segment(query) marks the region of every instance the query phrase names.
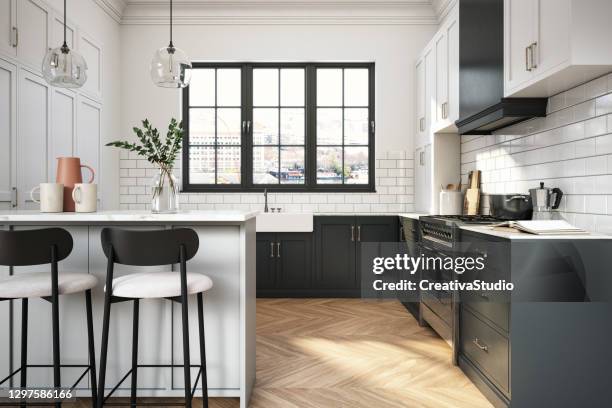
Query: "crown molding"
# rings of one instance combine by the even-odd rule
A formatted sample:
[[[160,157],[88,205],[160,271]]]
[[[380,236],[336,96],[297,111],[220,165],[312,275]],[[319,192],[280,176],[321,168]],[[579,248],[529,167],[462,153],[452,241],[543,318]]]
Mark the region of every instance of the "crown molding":
[[[200,24],[211,25],[434,25],[439,23],[429,0],[278,0],[179,0],[174,2],[174,25],[196,25]],[[130,0],[123,14],[121,23],[125,25],[168,25],[168,5],[155,0]]]
[[[94,2],[114,20],[119,23],[121,23],[124,12],[127,6],[126,0],[94,0]]]
[[[174,0],[174,23],[178,25],[196,25],[200,24],[213,25],[437,25],[458,0]],[[168,0],[94,0],[95,3],[117,22],[124,25],[168,25]]]
[[[439,23],[443,22],[449,13],[458,2],[458,0],[432,0],[432,4],[434,11],[437,16]]]

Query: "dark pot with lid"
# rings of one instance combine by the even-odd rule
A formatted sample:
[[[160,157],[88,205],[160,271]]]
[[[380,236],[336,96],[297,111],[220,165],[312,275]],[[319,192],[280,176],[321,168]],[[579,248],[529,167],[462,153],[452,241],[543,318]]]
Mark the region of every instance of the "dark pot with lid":
[[[489,196],[489,209],[490,215],[501,220],[529,220],[532,218],[533,208],[531,196],[526,194],[493,194]]]

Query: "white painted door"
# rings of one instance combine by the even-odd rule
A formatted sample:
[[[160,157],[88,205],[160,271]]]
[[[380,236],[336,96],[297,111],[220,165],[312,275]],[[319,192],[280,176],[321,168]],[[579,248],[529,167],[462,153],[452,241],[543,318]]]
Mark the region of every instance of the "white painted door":
[[[29,192],[40,183],[51,179],[48,175],[47,146],[49,127],[49,88],[43,79],[25,70],[21,70],[19,80],[19,99],[17,150],[17,168],[18,208],[23,209],[38,209],[39,205],[31,201]]]
[[[570,56],[570,14],[571,4],[570,0],[538,0],[537,30],[534,42],[534,74],[539,76],[552,69],[569,60]]]
[[[446,121],[445,108],[448,99],[448,40],[444,28],[438,35],[435,40],[436,64],[435,74],[436,84],[435,92],[436,96],[435,116],[433,122],[433,128],[436,129]]]
[[[424,208],[426,213],[432,213],[433,209],[432,203],[433,191],[437,191],[432,184],[433,182],[433,174],[432,151],[432,143],[426,145],[424,149],[424,164],[425,172],[424,176],[425,182],[425,189]]]
[[[17,55],[21,62],[22,62],[38,72],[41,71],[42,62],[47,51],[51,45],[49,39],[49,11],[46,5],[38,0],[18,0],[17,15],[17,27],[19,31],[19,36],[17,50]]]
[[[48,162],[48,171],[49,177],[53,179],[56,173],[57,157],[69,157],[74,155],[74,151],[73,146],[75,138],[76,110],[76,94],[72,91],[60,88],[52,88],[51,119],[51,129],[49,143],[50,156]]]
[[[415,86],[416,90],[416,124],[417,146],[420,144],[425,132],[425,93],[425,67],[424,60],[420,59],[417,63],[415,68],[416,74],[416,82]]]
[[[507,94],[518,88],[532,77],[533,73],[530,62],[530,51],[529,46],[535,42],[536,33],[535,32],[537,8],[537,0],[504,0],[504,30],[505,42],[504,46],[505,74],[506,80],[505,89]]]
[[[431,131],[436,114],[437,109],[436,96],[436,54],[434,49],[430,48],[426,53],[424,58],[425,64],[425,116],[426,118],[425,123],[426,125],[424,143],[431,143]]]
[[[85,299],[85,292],[68,295],[60,296],[60,357],[62,364],[70,364],[83,365],[89,363],[88,352]],[[45,300],[38,298],[29,299],[28,328],[28,361],[32,364],[52,364],[52,335],[51,304]],[[73,237],[74,247],[69,257],[59,263],[59,272],[88,273],[88,226],[75,226],[73,227],[64,227]],[[48,387],[53,386],[53,369],[31,368],[28,372],[28,386]],[[13,339],[14,349],[14,368],[20,366],[21,300],[14,301],[14,335]],[[77,368],[63,368],[61,372],[63,386],[71,386],[85,369]],[[42,272],[49,273],[50,280],[50,266],[47,264],[33,267],[14,267],[14,274],[22,274],[36,272]],[[87,389],[89,382],[89,377],[83,379],[79,385],[78,389]],[[30,227],[18,227],[19,230],[45,228],[39,225]],[[95,334],[99,333],[98,326],[94,326]]]
[[[15,204],[14,199],[15,175],[15,147],[16,117],[16,75],[17,71],[15,66],[3,60],[0,60],[0,210],[11,210]]]
[[[171,319],[172,307],[171,302],[163,299],[153,299],[140,301],[139,338],[139,364],[170,364],[172,352],[171,333],[172,328]],[[131,367],[131,347],[133,302],[120,302],[112,305],[111,312],[106,379],[107,392],[112,389]],[[89,228],[89,271],[97,277],[101,283],[93,292],[94,305],[93,310],[97,336],[101,336],[104,299],[103,289],[107,270],[107,261],[101,246],[100,235],[102,227],[93,227]],[[145,368],[138,371],[138,387],[150,396],[170,389],[171,379],[171,369],[159,369]],[[114,277],[122,276],[129,273],[169,271],[172,266],[148,267],[137,267],[115,264]],[[129,378],[114,395],[129,395]],[[148,230],[165,228],[163,226],[137,227],[127,227],[123,225],[116,228]],[[100,341],[96,341],[96,355],[100,356]]]
[[[416,149],[415,150],[415,210],[418,212],[426,212],[426,190],[425,167],[424,146]]]
[[[11,56],[16,56],[16,48],[17,34],[15,22],[15,5],[16,0],[0,0],[0,51],[4,52]]]
[[[448,59],[447,63],[448,67],[448,81],[447,104],[445,109],[446,119],[450,124],[452,124],[459,119],[459,26],[458,13],[456,13],[455,17],[448,26],[447,31]]]
[[[81,158],[81,163],[89,166],[93,168],[95,172],[94,183],[100,184],[100,180],[101,174],[99,166],[101,130],[101,106],[97,103],[81,95],[78,97],[77,112],[77,127],[76,132],[75,155]],[[85,182],[89,180],[90,174],[87,169],[83,169],[83,179]],[[98,190],[98,195],[100,198],[100,190]],[[103,204],[99,202],[100,207]]]

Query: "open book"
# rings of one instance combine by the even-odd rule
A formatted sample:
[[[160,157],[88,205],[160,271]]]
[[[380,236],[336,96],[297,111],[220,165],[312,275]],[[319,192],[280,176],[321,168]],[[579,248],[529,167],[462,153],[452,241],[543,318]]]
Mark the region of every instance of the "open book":
[[[504,227],[511,228],[531,234],[544,235],[558,235],[581,234],[589,234],[589,232],[585,230],[576,227],[563,220],[532,220],[528,221],[507,221],[497,224],[492,225],[492,227]]]

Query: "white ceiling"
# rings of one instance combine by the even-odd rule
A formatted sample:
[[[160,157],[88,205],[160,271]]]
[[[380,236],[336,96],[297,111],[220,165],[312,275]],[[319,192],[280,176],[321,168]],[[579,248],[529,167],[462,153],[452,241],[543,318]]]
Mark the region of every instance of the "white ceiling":
[[[175,24],[351,24],[437,24],[457,0],[174,0]],[[167,24],[169,0],[93,0],[117,21],[123,24]]]

